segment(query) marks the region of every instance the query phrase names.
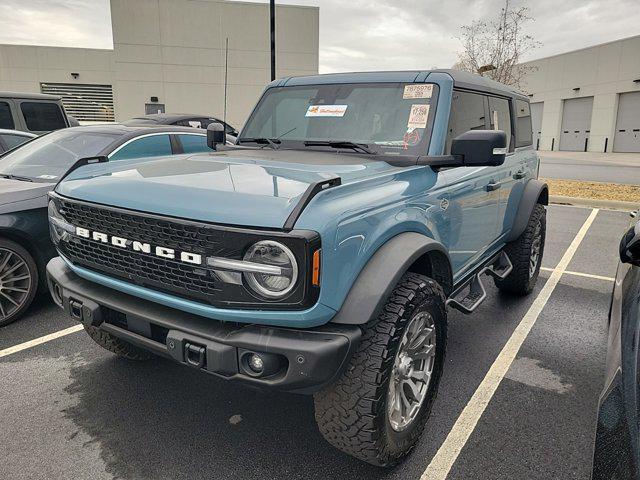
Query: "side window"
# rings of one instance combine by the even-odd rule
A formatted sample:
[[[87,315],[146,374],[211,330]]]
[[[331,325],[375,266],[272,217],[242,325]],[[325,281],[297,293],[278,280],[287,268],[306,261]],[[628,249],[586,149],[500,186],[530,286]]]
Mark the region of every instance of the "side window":
[[[521,100],[515,100],[516,114],[516,147],[519,147],[532,145],[532,122],[531,118],[530,105],[528,102]]]
[[[14,129],[15,127],[10,107],[7,102],[0,102],[0,128],[7,129]]]
[[[112,160],[119,160],[132,158],[136,158],[160,156],[167,156],[172,154],[172,150],[169,135],[162,134],[145,137],[132,141],[119,150],[109,158]]]
[[[184,134],[180,135],[177,135],[182,145],[184,153],[206,152],[211,150],[207,145],[207,139],[206,135],[191,135]]]
[[[452,139],[470,130],[486,129],[485,108],[485,96],[473,93],[454,91],[452,97],[452,102],[450,115],[445,153],[449,155],[451,146]]]
[[[59,105],[55,103],[33,102],[21,102],[20,107],[26,123],[28,130],[33,131],[51,131],[61,129],[67,127],[62,111]]]
[[[502,130],[506,133],[507,141],[507,151],[510,151],[512,130],[511,125],[510,102],[505,99],[493,97],[489,97],[490,125],[490,129],[495,130]]]
[[[0,135],[0,136],[6,145],[7,149],[11,149],[29,140],[31,138],[24,136],[20,135],[4,134]]]

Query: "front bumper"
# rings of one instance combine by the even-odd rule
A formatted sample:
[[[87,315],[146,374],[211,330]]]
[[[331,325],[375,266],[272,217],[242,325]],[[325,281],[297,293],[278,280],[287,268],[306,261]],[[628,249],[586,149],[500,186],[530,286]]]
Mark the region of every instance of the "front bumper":
[[[94,326],[152,352],[229,380],[236,380],[263,387],[271,387],[299,393],[311,393],[333,382],[340,374],[360,340],[361,330],[357,326],[333,325],[304,330],[225,322],[209,319],[126,294],[89,281],[79,276],[58,256],[47,264],[47,279],[54,301],[74,318],[86,325]],[[254,352],[264,357],[265,365],[272,371],[260,376],[247,369],[246,357]]]

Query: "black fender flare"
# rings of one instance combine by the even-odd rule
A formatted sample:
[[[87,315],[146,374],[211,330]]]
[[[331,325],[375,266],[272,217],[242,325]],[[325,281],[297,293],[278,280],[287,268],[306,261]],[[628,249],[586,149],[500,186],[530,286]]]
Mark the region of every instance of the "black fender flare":
[[[547,184],[536,179],[530,179],[527,183],[522,194],[513,224],[511,229],[504,240],[507,244],[517,239],[525,230],[531,215],[536,204],[548,205],[548,188]]]
[[[446,248],[439,242],[422,234],[411,232],[406,232],[393,237],[380,247],[369,260],[360,273],[353,284],[341,308],[330,322],[334,323],[356,325],[361,325],[368,322],[379,314],[390,295],[404,273],[428,254],[432,253],[438,260],[437,265],[431,265],[434,279],[440,282],[448,294],[452,287],[452,271],[451,262]]]

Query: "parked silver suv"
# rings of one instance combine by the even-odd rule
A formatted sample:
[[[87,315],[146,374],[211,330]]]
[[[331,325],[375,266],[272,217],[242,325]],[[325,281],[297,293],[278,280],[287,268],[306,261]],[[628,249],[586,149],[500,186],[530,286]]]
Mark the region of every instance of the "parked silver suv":
[[[61,102],[61,97],[52,95],[28,93],[4,92],[0,91],[0,129],[16,130],[40,134],[70,126],[70,121]]]

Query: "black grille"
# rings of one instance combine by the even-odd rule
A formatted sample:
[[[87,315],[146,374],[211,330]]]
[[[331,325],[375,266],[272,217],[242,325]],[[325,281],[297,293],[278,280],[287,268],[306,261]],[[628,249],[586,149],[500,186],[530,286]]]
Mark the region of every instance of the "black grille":
[[[133,283],[188,299],[218,306],[261,308],[304,307],[308,302],[306,279],[302,275],[296,287],[287,299],[279,302],[258,298],[244,286],[221,282],[212,271],[202,267],[110,245],[76,236],[58,246],[62,254],[75,264]],[[63,199],[55,197],[60,214],[70,223],[77,227],[151,244],[152,248],[159,246],[186,252],[201,254],[203,258],[217,256],[240,260],[247,248],[257,241],[272,238],[286,244],[298,258],[300,266],[306,266],[309,262],[307,239],[283,233],[266,232],[187,221]]]

